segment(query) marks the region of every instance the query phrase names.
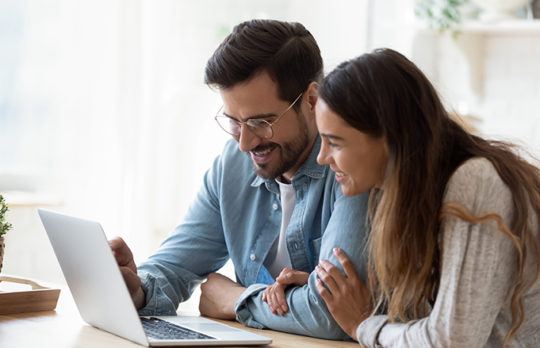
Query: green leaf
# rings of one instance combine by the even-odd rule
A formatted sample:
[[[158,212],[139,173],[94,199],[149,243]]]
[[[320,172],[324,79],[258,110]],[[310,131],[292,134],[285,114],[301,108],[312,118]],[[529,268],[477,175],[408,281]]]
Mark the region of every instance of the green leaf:
[[[3,196],[0,193],[0,237],[2,237],[8,230],[12,229],[12,225],[9,223],[5,221],[5,215],[8,210],[8,206]]]

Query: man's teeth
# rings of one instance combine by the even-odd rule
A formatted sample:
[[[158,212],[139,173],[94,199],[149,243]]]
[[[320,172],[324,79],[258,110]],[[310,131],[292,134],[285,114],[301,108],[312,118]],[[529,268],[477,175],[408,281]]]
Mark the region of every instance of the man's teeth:
[[[341,172],[336,172],[336,175],[339,176],[345,176],[345,173]]]
[[[268,148],[262,151],[253,151],[253,153],[257,156],[264,156],[269,153],[270,153],[272,149]]]

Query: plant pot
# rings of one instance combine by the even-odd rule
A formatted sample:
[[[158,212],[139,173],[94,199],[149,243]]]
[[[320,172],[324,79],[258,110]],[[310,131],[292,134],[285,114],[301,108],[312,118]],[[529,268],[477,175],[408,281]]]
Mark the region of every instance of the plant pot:
[[[0,237],[0,272],[1,274],[3,264],[4,250],[5,248],[4,237]]]
[[[533,0],[532,7],[532,12],[533,18],[538,19],[540,19],[540,0]]]

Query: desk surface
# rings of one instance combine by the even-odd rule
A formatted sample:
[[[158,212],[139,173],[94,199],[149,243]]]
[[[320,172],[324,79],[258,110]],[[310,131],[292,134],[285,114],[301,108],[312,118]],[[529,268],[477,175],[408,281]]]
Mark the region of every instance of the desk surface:
[[[57,307],[55,311],[0,315],[0,347],[5,348],[49,347],[62,348],[85,348],[108,347],[122,348],[129,347],[142,347],[137,344],[89,326],[81,319],[71,296],[64,288],[60,295]],[[310,347],[318,348],[329,347],[358,347],[357,343],[324,340],[267,330],[259,330],[248,328],[236,322],[230,321],[220,321],[226,324],[264,335],[273,339],[273,343],[267,347],[287,348]]]

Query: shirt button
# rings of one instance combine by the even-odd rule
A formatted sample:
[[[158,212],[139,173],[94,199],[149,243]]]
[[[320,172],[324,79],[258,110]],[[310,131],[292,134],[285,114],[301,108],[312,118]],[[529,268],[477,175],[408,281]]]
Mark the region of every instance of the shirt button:
[[[249,254],[251,255],[249,256],[251,261],[255,261],[256,257],[255,254],[251,253],[253,254]]]
[[[277,210],[278,208],[278,204],[276,203],[275,202],[272,206],[273,210]]]
[[[295,250],[298,250],[298,243],[296,242],[295,241],[293,245]]]

